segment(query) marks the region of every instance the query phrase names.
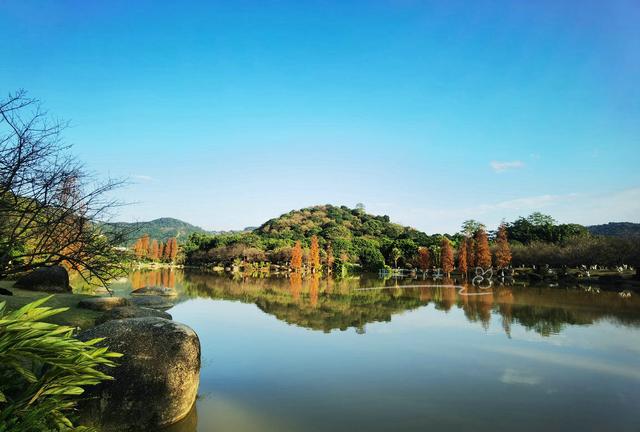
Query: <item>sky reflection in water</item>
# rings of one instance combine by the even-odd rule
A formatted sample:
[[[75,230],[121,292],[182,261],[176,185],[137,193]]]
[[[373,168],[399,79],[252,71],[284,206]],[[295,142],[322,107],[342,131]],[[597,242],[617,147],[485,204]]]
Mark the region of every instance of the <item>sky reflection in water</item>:
[[[127,283],[113,285],[120,293],[149,283],[172,285],[180,292],[170,312],[176,320],[192,326],[201,337],[203,365],[198,403],[192,415],[169,431],[333,431],[446,430],[639,430],[640,420],[636,410],[640,403],[640,304],[637,296],[623,300],[614,292],[591,293],[581,288],[494,287],[488,296],[463,296],[454,288],[431,287],[359,290],[382,285],[434,283],[421,281],[348,280],[344,281],[235,278],[199,273],[164,270],[134,274]]]

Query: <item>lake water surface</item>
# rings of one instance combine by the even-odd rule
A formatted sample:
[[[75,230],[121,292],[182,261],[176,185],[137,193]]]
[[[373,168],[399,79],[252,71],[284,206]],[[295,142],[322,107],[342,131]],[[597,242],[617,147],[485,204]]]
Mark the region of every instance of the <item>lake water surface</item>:
[[[346,280],[232,277],[190,271],[166,270],[134,272],[127,281],[112,285],[119,294],[127,294],[134,288],[153,284],[176,287],[175,306],[169,310],[175,320],[191,326],[201,338],[202,366],[198,404],[188,418],[170,428],[169,432],[218,431],[441,431],[640,431],[640,295],[622,299],[617,292],[596,291],[595,287],[519,287],[495,286],[486,290],[450,287],[451,281],[356,279]]]

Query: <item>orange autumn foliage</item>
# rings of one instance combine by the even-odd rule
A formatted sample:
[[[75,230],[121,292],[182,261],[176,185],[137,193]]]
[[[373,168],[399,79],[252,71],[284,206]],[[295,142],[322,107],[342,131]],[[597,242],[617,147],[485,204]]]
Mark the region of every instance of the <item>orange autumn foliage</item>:
[[[335,261],[333,253],[333,249],[331,243],[332,242],[328,242],[326,248],[326,264],[328,273],[332,272],[333,266]]]
[[[295,244],[291,254],[291,262],[290,267],[295,271],[299,271],[302,267],[302,250],[300,241],[297,241]]]
[[[489,246],[487,233],[481,228],[476,232],[475,239],[476,246],[475,255],[475,265],[484,269],[491,267],[492,261],[491,252]]]
[[[511,262],[512,256],[510,248],[507,237],[507,230],[505,225],[501,224],[498,230],[496,241],[497,247],[495,253],[496,264],[498,268],[504,268],[508,266]]]
[[[311,243],[309,255],[309,260],[308,264],[312,272],[314,272],[318,270],[320,266],[320,257],[318,239],[315,235],[311,237]]]
[[[464,276],[468,272],[467,252],[467,239],[465,239],[459,244],[458,257],[458,267],[459,271],[463,273]]]
[[[151,243],[148,256],[151,260],[157,260],[159,257],[159,245],[158,241],[154,239]]]
[[[171,262],[175,261],[176,257],[178,253],[178,246],[176,237],[172,237],[168,239],[164,249],[163,258],[166,260]]]
[[[453,250],[450,241],[445,237],[443,237],[441,245],[441,261],[443,271],[448,277],[453,270],[454,268],[454,259]]]
[[[418,258],[420,270],[424,271],[428,270],[431,265],[431,259],[429,251],[430,250],[426,247],[419,247],[418,250],[419,257]]]

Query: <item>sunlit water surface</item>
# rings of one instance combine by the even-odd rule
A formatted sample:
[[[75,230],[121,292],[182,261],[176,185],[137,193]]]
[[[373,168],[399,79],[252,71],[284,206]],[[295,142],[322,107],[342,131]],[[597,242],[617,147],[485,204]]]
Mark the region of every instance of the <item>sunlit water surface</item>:
[[[132,273],[128,280],[113,285],[114,289],[125,296],[134,288],[149,285],[174,286],[178,294],[170,311],[175,320],[191,326],[201,338],[202,362],[199,398],[190,416],[168,430],[172,432],[213,431],[421,431],[428,430],[483,431],[513,430],[522,431],[640,431],[640,298],[622,299],[617,292],[598,292],[592,287],[494,287],[486,290],[451,288],[452,281],[354,279],[344,280],[234,277],[167,269]],[[432,285],[410,288],[402,285]]]

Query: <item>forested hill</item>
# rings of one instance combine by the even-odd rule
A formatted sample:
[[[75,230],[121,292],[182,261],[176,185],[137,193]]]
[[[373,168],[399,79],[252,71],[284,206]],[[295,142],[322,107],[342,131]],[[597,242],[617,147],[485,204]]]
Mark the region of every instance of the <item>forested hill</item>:
[[[174,237],[180,242],[185,242],[192,233],[208,233],[208,231],[178,219],[165,217],[145,222],[133,222],[135,223],[121,222],[110,223],[106,226],[113,226],[122,228],[131,229],[131,234],[127,237],[126,246],[132,246],[138,238],[146,233],[151,239],[155,239],[159,241],[166,242],[169,238]]]
[[[430,236],[418,230],[391,222],[388,216],[377,216],[366,213],[362,207],[351,209],[344,206],[321,205],[292,211],[270,220],[254,230],[216,235],[194,234],[183,248],[187,263],[196,265],[217,262],[229,263],[239,257],[250,262],[270,261],[277,263],[285,263],[289,261],[294,243],[300,241],[304,249],[309,248],[311,236],[317,235],[323,256],[330,244],[332,253],[338,262],[360,264],[363,268],[376,271],[384,265],[386,255],[395,263],[394,254],[411,259],[417,252],[418,246],[437,245],[441,236]]]
[[[388,216],[377,216],[366,213],[362,208],[351,209],[345,206],[321,205],[292,211],[274,219],[269,220],[254,231],[258,235],[272,239],[295,240],[303,240],[315,235],[327,240],[352,240],[363,237],[368,238],[396,240],[400,239],[427,240],[428,236],[423,232],[391,222]]]
[[[588,226],[587,229],[591,234],[598,235],[620,237],[640,237],[640,223],[622,222],[610,222],[606,224]]]

